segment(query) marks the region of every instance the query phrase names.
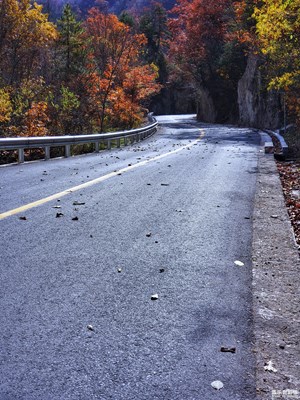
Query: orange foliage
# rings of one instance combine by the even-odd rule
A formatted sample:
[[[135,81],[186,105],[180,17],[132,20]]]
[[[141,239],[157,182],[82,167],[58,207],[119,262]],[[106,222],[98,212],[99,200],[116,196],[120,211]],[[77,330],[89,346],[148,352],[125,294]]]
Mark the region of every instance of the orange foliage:
[[[129,27],[118,20],[117,16],[102,13],[97,9],[91,9],[86,22],[86,28],[89,50],[87,72],[81,77],[88,99],[87,115],[94,115],[94,120],[102,132],[111,123],[115,126],[116,121],[121,119],[112,117],[112,113],[121,112],[125,114],[121,124],[124,125],[124,121],[128,119],[128,125],[132,126],[133,114],[139,121],[140,102],[145,100],[152,95],[160,90],[160,86],[155,81],[158,72],[152,66],[140,66],[140,59],[139,55],[146,40],[145,35],[132,33]],[[117,105],[116,95],[120,96],[119,105]]]
[[[123,83],[123,87],[125,92],[132,101],[137,103],[142,102],[148,99],[155,94],[158,93],[161,88],[160,84],[156,83],[155,79],[158,77],[158,72],[156,67],[152,65],[146,65],[133,68],[126,73],[125,78]]]
[[[48,130],[45,125],[49,122],[49,118],[47,112],[48,107],[46,102],[40,102],[36,102],[32,103],[31,108],[26,112],[25,118],[24,125],[25,123],[25,128],[23,132],[23,136],[45,136],[48,134]]]

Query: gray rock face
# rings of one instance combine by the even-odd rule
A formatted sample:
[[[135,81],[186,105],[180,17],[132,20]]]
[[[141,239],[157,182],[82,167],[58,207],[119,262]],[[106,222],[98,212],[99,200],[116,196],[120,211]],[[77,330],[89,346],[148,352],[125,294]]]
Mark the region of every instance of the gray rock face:
[[[204,122],[212,122],[210,123],[216,122],[217,116],[217,112],[215,108],[213,100],[209,92],[205,89],[199,89],[197,93],[197,119]]]
[[[281,109],[280,98],[278,94],[272,91],[266,91],[262,86],[262,76],[259,68],[260,64],[259,57],[255,55],[250,55],[248,59],[247,66],[244,74],[238,84],[238,101],[240,118],[239,116],[240,124],[254,127],[265,128],[271,128],[269,129],[277,128],[280,124],[280,113]]]

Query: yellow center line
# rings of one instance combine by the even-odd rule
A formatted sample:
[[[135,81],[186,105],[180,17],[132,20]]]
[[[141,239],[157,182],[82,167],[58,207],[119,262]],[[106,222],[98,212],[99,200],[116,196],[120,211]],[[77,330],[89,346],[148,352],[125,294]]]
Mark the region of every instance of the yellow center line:
[[[129,171],[146,165],[150,163],[164,158],[177,153],[195,144],[204,137],[205,134],[203,129],[198,129],[201,131],[201,135],[194,141],[188,144],[170,152],[159,155],[149,159],[127,167],[118,170],[84,183],[70,188],[60,192],[22,206],[8,211],[0,214],[0,220],[4,219],[11,216],[21,213],[30,209],[60,198],[69,194],[94,185],[102,182],[118,175]]]

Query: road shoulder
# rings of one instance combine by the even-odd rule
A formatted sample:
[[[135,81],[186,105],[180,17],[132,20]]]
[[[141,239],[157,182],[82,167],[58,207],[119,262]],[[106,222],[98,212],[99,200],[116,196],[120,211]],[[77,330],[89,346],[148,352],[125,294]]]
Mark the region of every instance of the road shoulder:
[[[291,225],[285,205],[280,181],[273,156],[259,153],[259,167],[255,202],[253,228],[253,296],[255,347],[257,366],[257,399],[300,398],[300,348],[299,343],[300,321],[299,287],[300,279],[300,262]]]

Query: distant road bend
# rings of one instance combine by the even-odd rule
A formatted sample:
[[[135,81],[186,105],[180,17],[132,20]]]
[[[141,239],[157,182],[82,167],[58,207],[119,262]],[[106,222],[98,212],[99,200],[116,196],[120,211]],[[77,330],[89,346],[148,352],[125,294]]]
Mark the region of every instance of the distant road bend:
[[[160,129],[152,138],[132,146],[90,155],[10,166],[0,167],[1,289],[0,400],[75,400],[79,399],[120,400],[251,400],[255,399],[255,364],[252,350],[251,257],[252,217],[260,136],[250,129],[198,123],[192,115],[159,116]],[[224,386],[219,392],[210,385],[214,381],[221,381]],[[232,351],[221,351],[222,347]]]

